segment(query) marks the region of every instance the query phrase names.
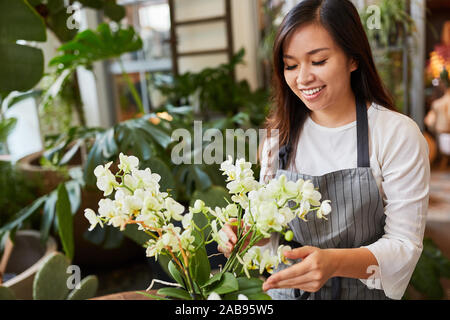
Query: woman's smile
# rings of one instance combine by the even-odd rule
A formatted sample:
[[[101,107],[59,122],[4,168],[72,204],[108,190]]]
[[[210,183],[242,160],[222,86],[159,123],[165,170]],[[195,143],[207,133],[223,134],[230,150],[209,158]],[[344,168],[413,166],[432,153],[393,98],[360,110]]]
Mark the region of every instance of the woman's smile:
[[[323,91],[324,91],[326,87],[325,85],[323,86],[310,89],[300,89],[301,92],[303,96],[307,101],[311,102],[316,100],[321,96]]]

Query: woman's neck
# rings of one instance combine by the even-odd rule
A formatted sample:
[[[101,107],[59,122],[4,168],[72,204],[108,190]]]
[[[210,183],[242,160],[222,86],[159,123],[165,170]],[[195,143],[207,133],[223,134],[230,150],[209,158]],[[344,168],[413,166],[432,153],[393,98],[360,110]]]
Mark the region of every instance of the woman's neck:
[[[333,128],[343,126],[349,123],[356,121],[356,107],[355,109],[356,102],[355,97],[353,93],[349,94],[351,95],[346,95],[346,97],[340,101],[322,110],[311,112],[310,116],[313,121],[318,124],[325,127]],[[370,103],[367,103],[367,107],[370,107]]]

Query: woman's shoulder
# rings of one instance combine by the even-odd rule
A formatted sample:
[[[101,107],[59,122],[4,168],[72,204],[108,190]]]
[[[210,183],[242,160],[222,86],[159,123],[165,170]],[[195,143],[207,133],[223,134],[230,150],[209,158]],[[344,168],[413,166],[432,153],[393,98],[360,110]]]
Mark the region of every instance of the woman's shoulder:
[[[403,113],[389,109],[383,106],[373,103],[371,107],[372,111],[371,118],[369,115],[369,125],[374,134],[394,140],[401,140],[413,138],[419,138],[423,136],[419,127],[415,121]]]
[[[372,143],[381,162],[385,159],[394,157],[413,156],[420,153],[425,155],[427,152],[427,143],[418,125],[414,120],[402,113],[391,110],[379,105],[372,105],[373,109],[372,119],[369,123]]]

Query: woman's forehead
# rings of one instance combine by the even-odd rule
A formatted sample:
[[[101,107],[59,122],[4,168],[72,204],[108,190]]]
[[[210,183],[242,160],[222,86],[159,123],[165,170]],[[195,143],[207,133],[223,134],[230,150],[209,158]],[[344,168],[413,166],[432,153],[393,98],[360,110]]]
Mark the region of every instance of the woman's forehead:
[[[294,30],[285,40],[283,46],[283,55],[297,56],[310,55],[326,50],[317,50],[319,49],[326,48],[329,50],[334,50],[335,46],[334,40],[325,28],[319,24],[315,23],[301,26]]]

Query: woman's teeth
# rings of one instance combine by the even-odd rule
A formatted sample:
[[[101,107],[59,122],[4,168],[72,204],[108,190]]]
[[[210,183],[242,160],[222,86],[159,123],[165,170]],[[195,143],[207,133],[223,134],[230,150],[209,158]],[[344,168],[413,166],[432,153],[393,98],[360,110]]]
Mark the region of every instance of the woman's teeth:
[[[310,90],[302,90],[303,93],[307,95],[313,95],[317,93],[322,90],[325,86],[324,86]]]

